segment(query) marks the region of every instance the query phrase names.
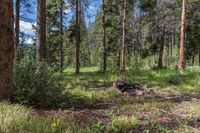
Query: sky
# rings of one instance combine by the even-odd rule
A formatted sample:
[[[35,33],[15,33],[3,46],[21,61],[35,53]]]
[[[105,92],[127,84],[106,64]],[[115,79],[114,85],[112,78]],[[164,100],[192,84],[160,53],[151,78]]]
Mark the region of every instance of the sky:
[[[32,25],[36,25],[36,16],[37,18],[36,7],[37,3],[35,2],[38,0],[30,0],[30,5],[32,5],[28,8],[21,6],[22,7],[20,13],[21,20],[20,21],[20,31],[25,33],[25,34],[33,36],[35,35],[35,31],[32,29]],[[101,4],[101,0],[91,0],[90,6],[88,8],[85,14],[86,14],[85,17],[86,24],[88,24],[89,21],[94,22],[96,15],[97,11],[99,8]],[[67,15],[64,21],[65,26],[68,26],[71,19],[73,15],[72,13],[72,9],[66,9],[65,12]],[[33,42],[31,38],[28,38],[26,42],[27,44],[31,44]]]

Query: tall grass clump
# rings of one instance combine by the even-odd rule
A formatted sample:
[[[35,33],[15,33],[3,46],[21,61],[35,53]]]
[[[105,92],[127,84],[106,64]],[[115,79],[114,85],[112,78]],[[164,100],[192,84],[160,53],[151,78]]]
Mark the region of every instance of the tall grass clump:
[[[47,117],[35,115],[33,114],[33,110],[30,109],[18,104],[14,104],[0,103],[0,133],[76,133],[87,133],[89,132],[88,129],[83,129],[79,127],[71,120],[62,119],[57,117],[49,116]]]
[[[11,105],[4,103],[0,103],[0,132],[11,132],[8,130],[14,126],[20,125],[19,126],[23,123],[28,120],[29,110],[30,109],[28,109],[23,106],[17,104],[15,105]]]

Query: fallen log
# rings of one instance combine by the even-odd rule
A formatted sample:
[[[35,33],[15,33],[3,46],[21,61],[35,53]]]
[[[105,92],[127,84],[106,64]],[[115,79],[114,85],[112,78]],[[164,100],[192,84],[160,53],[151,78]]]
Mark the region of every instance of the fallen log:
[[[101,83],[92,83],[85,85],[85,89],[87,90],[92,89],[97,89],[102,88],[106,89],[107,88],[111,88],[113,86],[113,82],[103,82]]]
[[[86,85],[85,88],[87,90],[94,89],[98,89],[105,88],[103,89],[113,88],[119,91],[125,95],[129,95],[138,96],[146,94],[149,94],[153,92],[152,90],[149,90],[145,88],[139,84],[136,83],[132,84],[122,80],[119,80],[110,82],[96,83],[91,83]]]
[[[131,84],[127,82],[122,80],[118,80],[118,81],[113,82],[113,87],[121,91],[122,93],[127,92],[133,91],[136,90],[144,90],[142,86],[140,84],[136,84],[135,82],[135,84]]]

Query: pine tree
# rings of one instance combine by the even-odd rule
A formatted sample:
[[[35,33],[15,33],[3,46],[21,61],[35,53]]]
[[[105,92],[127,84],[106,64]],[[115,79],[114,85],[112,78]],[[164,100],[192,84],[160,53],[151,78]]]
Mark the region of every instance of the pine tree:
[[[180,50],[179,65],[179,70],[183,70],[185,67],[185,47],[184,49],[185,41],[185,24],[186,10],[186,0],[183,0],[182,3],[182,9],[181,24],[181,28],[180,43]]]
[[[36,60],[39,62],[43,61],[45,59],[46,45],[46,0],[37,0],[37,31],[36,29],[37,35],[36,51]]]
[[[15,58],[17,62],[19,57],[18,56],[18,51],[19,41],[20,27],[20,22],[19,24],[20,20],[20,0],[16,0],[15,7]]]
[[[80,34],[81,30],[81,0],[76,0],[76,30],[77,28],[76,33],[77,31],[76,36],[76,74],[79,74],[80,72],[80,47],[81,35],[80,37],[81,33]]]
[[[13,5],[12,0],[0,0],[0,100],[4,99],[7,100],[11,98],[11,94],[13,86],[13,66],[14,48],[14,36],[13,29],[14,31],[13,20]]]

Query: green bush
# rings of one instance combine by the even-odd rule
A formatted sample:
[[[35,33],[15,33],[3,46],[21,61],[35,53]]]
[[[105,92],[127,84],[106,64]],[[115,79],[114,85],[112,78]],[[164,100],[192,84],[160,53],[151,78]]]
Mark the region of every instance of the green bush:
[[[61,84],[59,83],[59,79],[53,76],[53,72],[48,66],[46,63],[36,63],[35,60],[28,55],[23,58],[19,63],[15,64],[14,69],[14,82],[13,99],[16,101],[26,104],[34,105],[39,106],[54,106],[58,105],[59,101],[62,96],[62,92],[63,88]]]

